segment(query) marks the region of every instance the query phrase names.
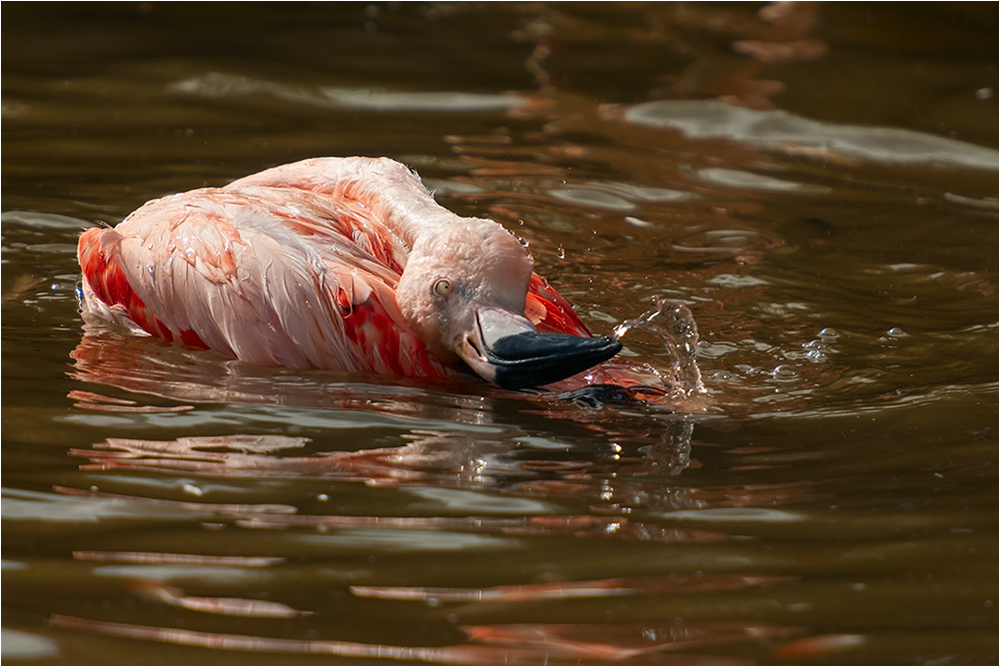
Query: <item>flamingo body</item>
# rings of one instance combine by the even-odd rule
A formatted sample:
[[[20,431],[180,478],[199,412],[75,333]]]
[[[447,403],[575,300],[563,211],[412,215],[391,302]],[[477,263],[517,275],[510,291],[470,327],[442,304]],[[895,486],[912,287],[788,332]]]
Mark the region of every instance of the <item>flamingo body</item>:
[[[114,228],[91,228],[80,237],[78,255],[83,272],[84,319],[114,322],[132,332],[213,350],[254,364],[370,372],[411,377],[444,377],[470,368],[488,380],[515,387],[558,380],[613,356],[621,345],[593,337],[565,300],[533,271],[530,256],[507,231],[493,221],[460,217],[436,204],[413,171],[389,159],[319,158],[274,168],[218,188],[205,188],[148,202]],[[561,370],[528,379],[532,365],[559,362]],[[505,383],[497,377],[526,376]]]

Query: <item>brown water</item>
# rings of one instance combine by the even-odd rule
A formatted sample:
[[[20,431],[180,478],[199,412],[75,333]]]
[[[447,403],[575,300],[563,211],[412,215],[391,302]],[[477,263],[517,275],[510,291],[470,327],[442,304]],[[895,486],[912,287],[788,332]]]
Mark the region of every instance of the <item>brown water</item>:
[[[3,658],[5,663],[302,663],[419,661],[445,663],[994,663],[997,659],[997,166],[997,5],[800,5],[790,14],[757,5],[158,5],[7,5],[3,9]],[[76,302],[75,237],[95,220],[114,223],[151,197],[231,180],[273,165],[319,155],[388,155],[417,168],[448,208],[497,220],[528,241],[539,269],[599,334],[643,313],[655,295],[689,304],[701,335],[697,357],[708,392],[699,411],[505,392],[475,382],[443,384],[254,367],[146,340],[83,335]],[[637,328],[623,338],[633,360],[665,367],[671,358],[657,337]]]

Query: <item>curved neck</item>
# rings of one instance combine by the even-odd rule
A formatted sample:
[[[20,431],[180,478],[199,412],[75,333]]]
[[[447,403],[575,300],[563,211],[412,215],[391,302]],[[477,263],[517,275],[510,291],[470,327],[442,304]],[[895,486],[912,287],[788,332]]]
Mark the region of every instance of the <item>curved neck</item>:
[[[292,188],[310,191],[320,195],[348,198],[355,201],[396,236],[410,250],[419,239],[439,235],[445,226],[464,219],[436,203],[415,173],[400,163],[387,158],[314,158],[271,169],[234,181],[226,189],[258,187]]]

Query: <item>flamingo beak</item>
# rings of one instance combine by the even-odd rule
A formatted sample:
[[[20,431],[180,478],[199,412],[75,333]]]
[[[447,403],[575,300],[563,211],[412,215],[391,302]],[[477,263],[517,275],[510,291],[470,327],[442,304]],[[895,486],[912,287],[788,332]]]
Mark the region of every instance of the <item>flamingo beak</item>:
[[[477,312],[475,332],[466,337],[461,355],[473,370],[483,377],[506,389],[520,389],[553,383],[585,370],[612,357],[622,349],[621,343],[606,337],[585,338],[566,334],[538,333],[526,318],[506,310],[490,309]]]
[[[547,384],[558,381],[587,369],[614,356],[622,347],[621,343],[606,337],[583,338],[567,334],[545,334],[532,331],[504,337],[495,342],[493,346],[486,348],[486,354],[497,370],[494,382],[507,389],[518,389]]]

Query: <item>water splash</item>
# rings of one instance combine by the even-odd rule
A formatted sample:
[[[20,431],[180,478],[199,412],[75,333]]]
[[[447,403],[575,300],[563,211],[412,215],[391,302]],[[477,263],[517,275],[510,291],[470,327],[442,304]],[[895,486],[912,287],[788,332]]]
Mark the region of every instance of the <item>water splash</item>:
[[[664,301],[658,296],[653,296],[650,310],[637,318],[627,320],[615,328],[612,334],[612,339],[619,340],[630,330],[639,329],[654,334],[660,339],[671,356],[673,376],[687,395],[705,392],[700,370],[696,362],[696,354],[698,339],[697,327],[691,311],[684,303],[677,301]],[[661,321],[658,325],[652,322],[661,317]]]

